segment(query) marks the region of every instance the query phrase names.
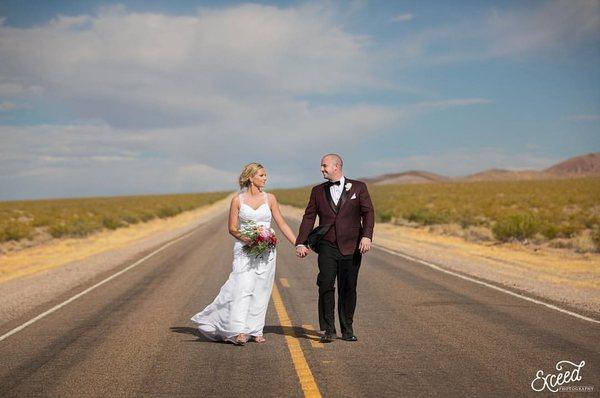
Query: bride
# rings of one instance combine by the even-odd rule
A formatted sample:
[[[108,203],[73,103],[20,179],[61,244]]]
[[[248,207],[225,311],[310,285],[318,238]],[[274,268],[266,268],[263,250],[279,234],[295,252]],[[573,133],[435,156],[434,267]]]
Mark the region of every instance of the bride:
[[[240,193],[232,198],[228,221],[229,233],[236,238],[233,248],[233,266],[229,277],[212,303],[190,319],[198,325],[199,331],[209,339],[217,341],[228,341],[238,345],[244,345],[250,338],[259,343],[264,342],[263,331],[267,308],[274,280],[276,264],[276,249],[268,250],[258,257],[250,256],[243,251],[244,244],[249,243],[249,238],[241,235],[240,229],[244,224],[252,222],[269,228],[272,217],[276,222],[279,228],[291,244],[295,244],[296,237],[282,216],[275,195],[263,191],[267,178],[266,169],[259,163],[251,163],[245,166],[239,178]]]

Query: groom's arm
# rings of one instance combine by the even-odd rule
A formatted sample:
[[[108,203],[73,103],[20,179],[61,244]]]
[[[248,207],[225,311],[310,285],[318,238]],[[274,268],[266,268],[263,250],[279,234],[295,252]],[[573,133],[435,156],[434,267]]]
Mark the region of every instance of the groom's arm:
[[[316,197],[316,188],[318,187],[313,187],[310,197],[309,201],[305,210],[303,218],[299,229],[299,233],[296,240],[296,245],[304,245],[304,243],[308,238],[308,236],[313,228],[317,214]]]
[[[367,187],[365,183],[359,197],[363,231],[362,236],[368,238],[372,240],[375,221],[375,216],[374,209]]]

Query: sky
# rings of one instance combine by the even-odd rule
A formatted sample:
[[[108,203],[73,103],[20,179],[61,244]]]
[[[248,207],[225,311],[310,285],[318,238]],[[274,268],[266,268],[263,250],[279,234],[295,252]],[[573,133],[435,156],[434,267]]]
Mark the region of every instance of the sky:
[[[249,162],[261,162],[268,172],[267,190],[321,183],[319,167],[322,154],[337,151],[344,159],[344,174],[352,179],[408,170],[424,170],[454,177],[493,168],[542,169],[570,157],[600,151],[600,0],[532,1],[394,1],[302,2],[82,1],[5,1],[0,2],[0,200],[101,196],[235,190],[240,169]]]

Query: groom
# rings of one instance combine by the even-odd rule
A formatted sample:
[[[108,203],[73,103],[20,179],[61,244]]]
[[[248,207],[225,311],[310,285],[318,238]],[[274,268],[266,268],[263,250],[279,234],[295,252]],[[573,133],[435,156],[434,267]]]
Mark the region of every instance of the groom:
[[[356,286],[362,255],[370,250],[374,224],[374,210],[366,185],[362,182],[345,178],[343,174],[343,160],[338,154],[326,154],[321,161],[321,171],[324,177],[328,181],[312,188],[310,198],[303,217],[296,243],[296,250],[298,257],[305,258],[309,251],[306,242],[318,215],[320,225],[333,225],[317,245],[319,273],[317,279],[319,290],[318,306],[320,329],[324,331],[321,342],[328,343],[333,341],[336,336],[334,311],[335,303],[334,293],[336,276],[338,283],[338,314],[343,341],[358,341],[352,329],[353,317],[356,305]]]

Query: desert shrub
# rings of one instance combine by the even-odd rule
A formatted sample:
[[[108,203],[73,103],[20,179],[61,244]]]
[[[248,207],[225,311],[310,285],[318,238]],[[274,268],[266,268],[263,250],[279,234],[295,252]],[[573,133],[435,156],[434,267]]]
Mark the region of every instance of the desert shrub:
[[[530,239],[536,232],[550,240],[561,239],[572,239],[587,229],[600,229],[600,178],[596,177],[585,178],[527,181],[502,181],[448,182],[428,184],[382,185],[370,185],[369,189],[376,212],[387,218],[387,212],[391,212],[391,219],[397,222],[407,219],[422,225],[434,225],[440,223],[456,223],[467,229],[474,225],[496,229],[498,236],[503,236],[507,239]],[[310,195],[310,187],[293,189],[277,190],[277,197],[281,203],[304,208]],[[515,214],[531,214],[531,219],[526,216],[511,218]]]
[[[560,237],[567,238],[571,238],[575,236],[582,230],[583,226],[584,225],[578,225],[572,222],[567,222],[565,221],[558,226],[558,234]]]
[[[169,206],[170,207],[163,207],[158,210],[158,217],[163,218],[167,218],[178,214],[182,211],[178,208]]]
[[[156,218],[156,215],[152,213],[147,211],[144,211],[140,213],[139,217],[142,222],[145,222],[153,219]]]
[[[103,226],[108,229],[112,230],[125,226],[126,224],[121,220],[116,217],[109,216],[103,218],[102,221]]]
[[[0,230],[0,241],[9,241],[13,240],[17,241],[21,239],[28,238],[32,237],[33,230],[32,226],[28,223],[22,222],[15,220],[9,220],[3,224]]]
[[[51,216],[47,215],[41,215],[37,217],[35,217],[32,221],[32,226],[35,227],[41,227],[51,225],[54,221]]]
[[[132,212],[125,212],[121,217],[121,218],[125,223],[130,224],[135,224],[139,222],[140,221],[140,217],[139,215]]]
[[[67,236],[69,233],[69,229],[66,224],[65,222],[59,222],[49,227],[48,230],[52,237],[57,238],[64,237],[62,236]]]
[[[208,204],[212,203],[225,197],[229,192],[209,192],[194,194],[159,195],[128,196],[39,200],[10,201],[0,202],[0,240],[13,239],[17,240],[29,236],[26,232],[29,228],[32,235],[35,231],[35,227],[40,227],[55,237],[69,236],[78,237],[88,235],[103,228],[113,229],[123,227],[140,221],[144,222],[158,217],[165,218]],[[8,225],[7,220],[14,220],[18,223],[18,219],[27,220],[27,223]]]
[[[594,244],[596,248],[596,251],[600,252],[600,228],[595,228],[592,232],[591,237],[592,241]]]
[[[545,224],[540,227],[540,233],[546,238],[550,240],[555,239],[559,234],[559,229],[557,226],[550,224]]]
[[[414,211],[409,212],[403,216],[408,220],[424,225],[444,224],[448,222],[449,220],[446,214],[438,212],[425,208],[421,208]]]
[[[466,240],[476,242],[488,241],[492,241],[494,237],[493,234],[489,228],[480,226],[469,226],[465,231],[464,236]]]
[[[59,220],[48,228],[48,232],[55,238],[67,236],[74,237],[85,237],[101,229],[103,225],[102,223],[95,219],[90,217],[76,217],[75,216],[63,220]]]
[[[466,213],[459,216],[459,223],[463,229],[465,229],[471,226],[476,225],[477,225],[477,219],[470,213]]]
[[[523,213],[521,214],[513,214],[499,219],[492,229],[494,236],[501,241],[506,241],[512,239],[523,240],[531,237],[540,229],[540,222],[530,213]]]
[[[391,211],[387,211],[383,210],[384,211],[376,211],[375,213],[377,222],[390,222],[392,218],[393,214]]]

